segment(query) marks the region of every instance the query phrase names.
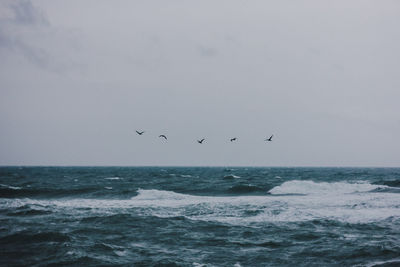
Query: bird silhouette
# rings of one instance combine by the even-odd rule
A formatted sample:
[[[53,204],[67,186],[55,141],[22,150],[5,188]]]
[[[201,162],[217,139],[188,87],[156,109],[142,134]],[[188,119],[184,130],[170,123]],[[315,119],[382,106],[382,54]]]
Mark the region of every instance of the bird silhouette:
[[[264,140],[266,141],[272,141],[272,139],[273,135],[272,135],[267,139]]]
[[[205,139],[204,138],[200,140],[198,140],[196,141],[200,144],[202,144]]]
[[[235,137],[233,138],[231,138],[230,141],[232,142],[237,140],[237,138]]]
[[[163,135],[159,135],[160,138],[165,138],[163,139],[167,140],[167,137],[166,136],[162,134]]]
[[[135,132],[139,135],[141,135],[145,132],[143,131],[141,132],[137,131]]]

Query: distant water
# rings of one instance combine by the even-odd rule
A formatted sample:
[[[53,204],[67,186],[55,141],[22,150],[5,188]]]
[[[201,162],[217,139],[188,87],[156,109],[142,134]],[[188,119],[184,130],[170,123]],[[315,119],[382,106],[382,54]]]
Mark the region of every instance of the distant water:
[[[400,168],[375,169],[371,168],[194,168],[64,167],[1,167],[0,172],[0,266],[352,266],[400,266]]]

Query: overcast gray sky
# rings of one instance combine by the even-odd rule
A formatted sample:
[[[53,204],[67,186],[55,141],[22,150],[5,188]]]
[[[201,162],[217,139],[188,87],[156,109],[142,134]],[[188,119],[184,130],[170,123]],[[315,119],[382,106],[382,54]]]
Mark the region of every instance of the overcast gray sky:
[[[393,0],[325,1],[214,1],[112,1],[2,0],[0,6],[0,165],[202,165],[295,166],[400,166],[400,1]],[[157,136],[163,133],[170,137],[166,143]],[[207,141],[201,146],[195,140],[205,137]],[[263,141],[274,133],[273,143]],[[230,143],[230,137],[238,137],[238,142]],[[134,130],[147,131],[139,137]]]

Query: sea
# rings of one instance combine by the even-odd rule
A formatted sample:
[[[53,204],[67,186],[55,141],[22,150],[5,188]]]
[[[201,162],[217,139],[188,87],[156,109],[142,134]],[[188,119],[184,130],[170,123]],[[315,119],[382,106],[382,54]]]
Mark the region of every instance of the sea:
[[[235,266],[400,266],[400,168],[301,168],[231,167],[0,167],[0,266]]]

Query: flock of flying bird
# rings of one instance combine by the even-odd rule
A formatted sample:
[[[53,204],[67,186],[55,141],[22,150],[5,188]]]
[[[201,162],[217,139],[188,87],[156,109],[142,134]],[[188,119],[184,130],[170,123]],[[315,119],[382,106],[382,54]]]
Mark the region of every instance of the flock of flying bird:
[[[166,136],[167,135],[162,134],[158,136],[160,137],[158,138],[165,138],[163,139],[168,140]],[[143,135],[145,131],[137,131],[136,129],[136,133],[139,135]],[[201,144],[205,141],[205,138],[200,139],[202,140],[197,140],[198,143]],[[271,137],[265,139],[265,141],[272,141],[272,139],[273,135],[269,136]],[[230,139],[230,142],[233,142],[237,140],[237,137],[235,137]]]

